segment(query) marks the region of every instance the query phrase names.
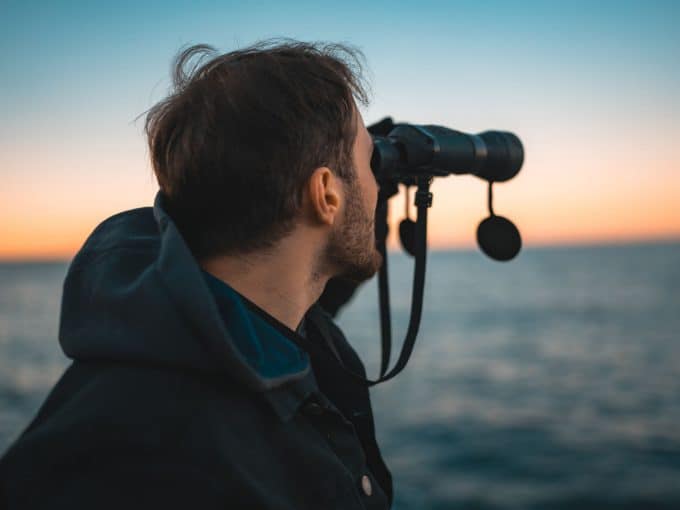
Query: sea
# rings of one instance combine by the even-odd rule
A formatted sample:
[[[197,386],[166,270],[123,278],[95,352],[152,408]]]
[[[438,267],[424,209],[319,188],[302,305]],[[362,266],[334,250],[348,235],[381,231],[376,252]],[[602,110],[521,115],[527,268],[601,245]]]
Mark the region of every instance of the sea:
[[[433,251],[428,254],[422,321],[410,363],[396,378],[370,388],[379,445],[394,480],[396,509],[680,509],[680,241],[641,244],[568,247],[527,247],[509,262],[494,262],[478,251]],[[59,347],[57,337],[62,284],[69,263],[12,262],[0,264],[0,452],[4,451],[27,425],[68,363]],[[371,378],[377,377],[380,363],[380,331],[377,280],[366,282],[336,320],[363,360]],[[396,360],[406,332],[412,297],[413,259],[400,252],[390,252],[388,260],[394,343],[392,361]]]

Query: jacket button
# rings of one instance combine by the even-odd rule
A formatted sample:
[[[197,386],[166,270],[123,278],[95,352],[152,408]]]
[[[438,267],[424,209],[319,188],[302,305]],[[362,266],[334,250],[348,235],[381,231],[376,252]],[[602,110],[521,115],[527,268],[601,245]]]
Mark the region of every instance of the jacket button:
[[[371,496],[372,492],[372,487],[371,482],[368,476],[364,475],[361,480],[362,488],[364,492],[367,496]]]
[[[319,415],[323,414],[324,410],[323,409],[318,403],[314,402],[309,402],[311,403],[306,404],[303,410],[306,414],[315,415]]]

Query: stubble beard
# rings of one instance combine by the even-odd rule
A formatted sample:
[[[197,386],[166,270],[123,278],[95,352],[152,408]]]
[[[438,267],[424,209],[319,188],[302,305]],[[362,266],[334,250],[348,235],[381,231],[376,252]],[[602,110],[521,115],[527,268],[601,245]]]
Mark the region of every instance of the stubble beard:
[[[345,278],[360,283],[369,279],[379,270],[383,262],[383,257],[376,247],[375,236],[375,214],[366,210],[361,199],[361,193],[356,178],[346,182],[346,204],[345,213],[340,224],[331,233],[323,255],[324,260],[328,266],[335,268],[335,276]]]

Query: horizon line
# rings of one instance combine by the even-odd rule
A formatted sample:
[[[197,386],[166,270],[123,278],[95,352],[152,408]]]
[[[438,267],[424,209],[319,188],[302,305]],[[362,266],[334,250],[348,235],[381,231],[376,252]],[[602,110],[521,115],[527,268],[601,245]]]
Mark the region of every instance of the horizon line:
[[[651,245],[671,245],[680,243],[680,235],[673,235],[664,237],[625,239],[589,240],[572,241],[534,242],[522,245],[520,253],[525,250],[543,250],[573,248],[596,248],[640,246]],[[0,264],[53,263],[66,263],[72,261],[77,252],[70,257],[54,256],[30,255],[19,257],[4,257],[0,255]],[[463,253],[481,251],[477,245],[470,246],[452,245],[450,246],[428,246],[428,252],[437,253],[459,252]],[[387,250],[388,255],[405,251],[399,246],[389,246]]]

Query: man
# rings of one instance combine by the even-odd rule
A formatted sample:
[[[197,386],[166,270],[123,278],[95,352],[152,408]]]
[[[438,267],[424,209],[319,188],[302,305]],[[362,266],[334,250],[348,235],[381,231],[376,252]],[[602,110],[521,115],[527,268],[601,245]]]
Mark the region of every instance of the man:
[[[375,246],[374,217],[378,188],[370,167],[372,141],[354,101],[367,101],[356,68],[358,52],[339,45],[316,45],[286,40],[263,43],[208,59],[209,47],[197,46],[180,53],[175,66],[175,92],[148,111],[146,126],[153,168],[160,188],[153,205],[110,216],[94,230],[71,264],[64,284],[59,339],[65,353],[74,360],[48,397],[35,419],[0,462],[0,505],[9,508],[208,508],[344,509],[389,508],[392,497],[391,478],[377,447],[367,387],[346,376],[340,365],[365,376],[363,365],[327,312],[317,302],[330,278],[341,277],[358,284],[374,275],[383,261]]]

